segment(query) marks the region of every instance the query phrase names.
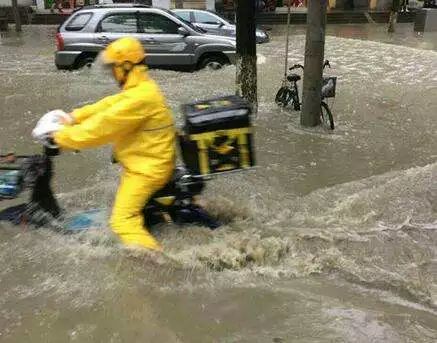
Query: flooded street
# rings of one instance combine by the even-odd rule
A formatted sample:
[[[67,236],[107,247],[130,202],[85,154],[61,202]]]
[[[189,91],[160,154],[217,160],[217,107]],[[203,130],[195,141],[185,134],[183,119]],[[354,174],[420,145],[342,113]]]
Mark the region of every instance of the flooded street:
[[[208,183],[205,199],[208,209],[228,224],[214,232],[198,227],[159,226],[155,233],[165,247],[165,256],[148,256],[127,252],[118,245],[108,229],[68,236],[46,230],[28,231],[0,224],[0,342],[388,342],[437,342],[437,35],[415,36],[411,24],[400,24],[398,34],[387,36],[384,25],[329,25],[325,56],[333,66],[324,73],[338,77],[337,96],[330,104],[337,127],[333,133],[320,129],[302,129],[299,124],[299,113],[277,108],[274,97],[283,77],[284,28],[274,28],[272,42],[257,48],[267,61],[259,66],[259,112],[255,120],[258,167],[249,172],[219,177]],[[55,26],[25,26],[23,34],[18,37],[12,32],[0,37],[0,152],[35,153],[41,149],[29,136],[40,115],[60,107],[66,111],[118,91],[111,79],[101,75],[98,69],[64,72],[57,71],[53,62]],[[117,185],[118,166],[111,164],[109,148],[60,155],[56,160],[55,188],[63,207],[71,211],[111,205]],[[180,126],[182,120],[179,106],[185,102],[234,93],[235,67],[228,67],[217,72],[205,71],[191,73],[151,70],[167,97]],[[292,27],[289,64],[302,63],[304,58],[304,27]]]

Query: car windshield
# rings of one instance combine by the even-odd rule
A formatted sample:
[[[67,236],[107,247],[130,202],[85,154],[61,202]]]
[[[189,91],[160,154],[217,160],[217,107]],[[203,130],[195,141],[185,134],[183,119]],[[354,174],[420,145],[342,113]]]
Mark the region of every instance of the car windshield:
[[[230,24],[235,25],[235,23],[233,19],[230,19],[223,16],[213,11],[208,11],[208,12],[213,14],[218,17],[219,17],[227,23]]]
[[[204,30],[200,29],[200,28],[194,25],[190,22],[186,20],[180,16],[175,12],[168,10],[163,10],[175,17],[182,22],[194,30],[200,33],[204,33]]]

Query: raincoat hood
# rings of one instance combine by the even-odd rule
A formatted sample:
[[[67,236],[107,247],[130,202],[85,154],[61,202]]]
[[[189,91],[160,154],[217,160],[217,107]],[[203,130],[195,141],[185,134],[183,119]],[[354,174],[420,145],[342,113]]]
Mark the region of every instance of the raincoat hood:
[[[122,87],[123,91],[137,86],[141,83],[149,80],[148,68],[144,65],[137,65],[133,67],[133,68],[129,73],[125,82]]]

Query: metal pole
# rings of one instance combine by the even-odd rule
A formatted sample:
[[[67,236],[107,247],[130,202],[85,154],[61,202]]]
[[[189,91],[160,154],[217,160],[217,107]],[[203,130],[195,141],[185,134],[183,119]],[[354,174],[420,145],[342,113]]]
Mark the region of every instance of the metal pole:
[[[14,17],[15,23],[15,28],[16,32],[20,32],[22,31],[21,24],[21,20],[18,8],[18,5],[17,0],[12,0],[12,9]]]
[[[291,15],[291,11],[290,0],[288,0],[288,4],[287,23],[286,41],[285,54],[284,73],[284,83],[285,81],[287,76],[288,66],[288,60],[289,42],[289,30]]]

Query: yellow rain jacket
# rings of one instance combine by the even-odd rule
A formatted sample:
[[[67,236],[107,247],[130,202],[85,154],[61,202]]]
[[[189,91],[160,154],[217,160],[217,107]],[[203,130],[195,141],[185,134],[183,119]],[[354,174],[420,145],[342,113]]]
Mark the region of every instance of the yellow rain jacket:
[[[111,223],[114,232],[118,234],[123,242],[127,244],[134,244],[153,249],[159,249],[159,245],[145,229],[142,214],[142,210],[149,199],[168,182],[174,170],[175,152],[175,130],[172,115],[158,86],[148,75],[144,66],[135,66],[128,76],[121,93],[105,98],[98,102],[73,111],[74,125],[66,126],[53,135],[55,142],[62,148],[78,150],[95,147],[109,143],[113,143],[115,159],[122,165],[124,170],[114,206]]]

